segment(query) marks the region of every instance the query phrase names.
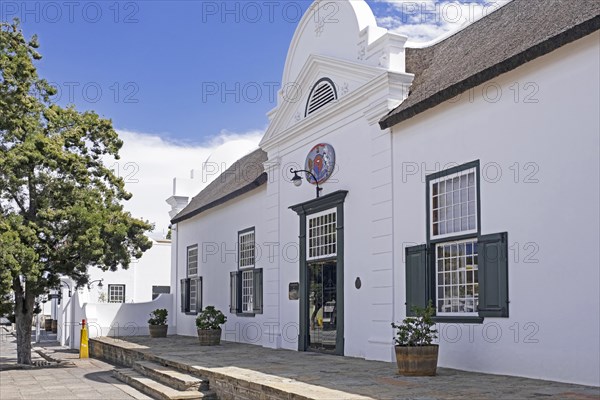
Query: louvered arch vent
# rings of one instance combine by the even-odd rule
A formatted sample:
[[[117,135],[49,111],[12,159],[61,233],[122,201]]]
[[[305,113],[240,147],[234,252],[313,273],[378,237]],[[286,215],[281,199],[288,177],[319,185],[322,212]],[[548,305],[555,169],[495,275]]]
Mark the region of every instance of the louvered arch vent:
[[[337,98],[337,94],[334,83],[328,78],[322,78],[314,85],[307,102],[305,116],[307,116],[313,113],[321,108],[327,104],[336,100]]]

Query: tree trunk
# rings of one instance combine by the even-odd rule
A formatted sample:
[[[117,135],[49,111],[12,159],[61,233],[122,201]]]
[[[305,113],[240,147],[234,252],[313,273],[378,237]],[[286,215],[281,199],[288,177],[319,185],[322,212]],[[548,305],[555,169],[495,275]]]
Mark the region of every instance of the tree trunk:
[[[17,338],[17,364],[31,364],[31,341],[32,329],[33,313],[35,301],[35,296],[29,293],[19,290],[15,292],[15,309]]]

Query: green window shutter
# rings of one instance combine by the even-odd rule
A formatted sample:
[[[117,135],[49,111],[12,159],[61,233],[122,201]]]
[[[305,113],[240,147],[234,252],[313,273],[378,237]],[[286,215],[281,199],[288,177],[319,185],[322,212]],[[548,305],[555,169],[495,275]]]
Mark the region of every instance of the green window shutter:
[[[182,314],[184,311],[185,313],[185,279],[181,279],[180,282],[180,304]]]
[[[181,282],[181,312],[186,313],[184,312],[189,312],[189,279],[181,279],[180,284]]]
[[[253,312],[256,314],[263,314],[263,268],[253,269]]]
[[[191,280],[192,279],[188,278],[186,280],[186,288],[185,308],[185,312],[190,312],[190,296],[191,298],[190,290]]]
[[[427,261],[427,247],[424,245],[406,248],[406,316],[414,316],[412,309],[415,306],[423,308],[427,306],[428,300],[428,284]]]
[[[230,313],[242,313],[241,296],[241,288],[242,282],[241,275],[241,271],[234,271],[230,273]]]
[[[509,317],[508,278],[508,246],[507,233],[496,234],[481,236],[478,238],[479,300],[478,312],[481,317]]]
[[[200,277],[195,280],[196,281],[195,283],[197,286],[196,307],[196,313],[198,313],[202,311],[202,288],[203,290],[202,281],[202,277]]]

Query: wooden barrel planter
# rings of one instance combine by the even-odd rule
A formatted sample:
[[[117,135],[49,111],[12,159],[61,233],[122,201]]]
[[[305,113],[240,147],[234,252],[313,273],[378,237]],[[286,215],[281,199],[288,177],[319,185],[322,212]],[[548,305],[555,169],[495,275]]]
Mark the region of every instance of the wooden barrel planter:
[[[439,347],[438,345],[430,345],[428,346],[395,346],[396,358],[398,369],[398,374],[406,376],[436,376]]]
[[[150,337],[153,338],[163,338],[167,337],[168,325],[149,325],[149,329]]]
[[[49,318],[46,318],[44,321],[44,327],[45,331],[49,332],[52,331],[52,324],[53,320]]]
[[[200,345],[203,346],[211,346],[220,344],[221,334],[221,329],[207,329],[209,330],[201,329],[197,329],[198,336]]]
[[[52,333],[57,333],[58,321],[56,320],[51,320],[51,329]]]

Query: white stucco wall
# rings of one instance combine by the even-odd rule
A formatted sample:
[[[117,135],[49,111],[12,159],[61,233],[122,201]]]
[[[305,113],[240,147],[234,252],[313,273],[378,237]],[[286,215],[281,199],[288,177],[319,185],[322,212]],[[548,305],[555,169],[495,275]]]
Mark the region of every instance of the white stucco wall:
[[[67,285],[61,287],[62,299],[61,304],[57,308],[58,332],[58,341],[63,345],[68,345],[74,348],[79,348],[80,324],[82,319],[90,319],[95,325],[90,328],[90,334],[116,335],[121,327],[128,329],[127,334],[148,334],[147,322],[149,312],[157,308],[167,308],[169,312],[169,323],[174,331],[175,322],[172,307],[173,300],[171,295],[159,296],[161,301],[152,302],[152,286],[169,286],[171,279],[171,242],[153,240],[153,246],[138,260],[132,263],[127,270],[121,269],[105,272],[97,268],[89,268],[89,283],[103,278],[103,287],[98,289],[98,282],[93,283],[90,290],[86,285],[75,290],[75,282],[68,279],[62,279],[73,289],[69,298]],[[108,303],[108,288],[109,284],[125,284],[125,303]],[[101,302],[100,293],[104,293],[106,297]],[[118,327],[111,331],[109,327]]]
[[[174,244],[173,251],[178,260],[177,267],[172,276],[172,285],[177,285],[177,297],[173,299],[177,316],[177,334],[181,335],[196,336],[195,315],[181,313],[180,280],[186,278],[187,246],[198,245],[199,255],[199,274],[203,279],[203,306],[212,305],[227,315],[228,320],[223,329],[223,340],[262,344],[262,328],[266,320],[272,317],[267,313],[253,317],[239,317],[229,312],[230,298],[230,272],[238,270],[236,249],[238,232],[255,226],[256,242],[262,244],[264,235],[264,224],[263,211],[265,200],[265,185],[223,205],[216,207],[190,219],[174,225]],[[268,278],[266,257],[257,257],[256,268],[264,268],[264,283]]]
[[[147,302],[152,300],[152,286],[169,286],[171,271],[170,265],[171,259],[171,243],[166,241],[153,241],[152,247],[138,260],[133,260],[130,266],[127,270],[119,268],[117,271],[103,271],[97,268],[89,268],[90,282],[100,279],[104,279],[102,288],[98,288],[97,283],[93,284],[90,291],[85,287],[80,290],[84,302],[99,302],[100,293],[104,293],[108,302],[108,285],[113,284],[125,284],[125,302]]]
[[[203,280],[203,305],[214,305],[228,316],[222,339],[294,350],[298,349],[299,301],[288,299],[288,284],[299,281],[299,217],[289,207],[315,198],[315,187],[305,182],[299,189],[290,182],[290,168],[303,168],[307,154],[317,143],[328,143],[336,149],[336,172],[323,186],[322,196],[340,190],[349,191],[344,204],[344,302],[344,355],[384,361],[394,361],[391,322],[403,319],[405,311],[404,247],[425,242],[425,176],[451,163],[456,165],[479,159],[482,167],[481,204],[482,235],[508,231],[512,261],[509,267],[510,319],[487,318],[482,325],[441,325],[440,366],[478,371],[598,385],[599,365],[590,354],[598,354],[599,320],[598,190],[599,166],[598,34],[578,41],[507,74],[452,101],[429,110],[389,130],[381,130],[376,122],[401,101],[413,77],[404,73],[403,38],[374,29],[355,30],[370,23],[361,15],[320,32],[306,20],[302,21],[291,44],[283,79],[304,89],[298,102],[287,101],[280,92],[278,106],[269,113],[270,124],[260,145],[267,153],[268,184],[174,226],[172,288],[177,334],[196,336],[195,316],[180,312],[179,280],[185,276],[187,246],[198,244],[200,252],[199,273]],[[264,269],[264,314],[242,318],[229,313],[229,273],[238,269],[235,253],[238,231],[254,226],[258,251],[256,266]],[[339,90],[337,102],[304,118],[307,90],[321,77],[330,78]],[[217,244],[218,254],[205,255],[202,249]],[[353,285],[357,277],[363,282],[359,290]],[[496,99],[499,87],[503,94]]]
[[[475,160],[481,161],[481,218],[482,235],[508,231],[510,319],[486,318],[483,325],[441,325],[440,366],[469,370],[595,385],[600,385],[600,349],[599,264],[599,138],[600,36],[596,33],[566,46],[495,79],[492,84],[503,91],[497,102],[488,101],[497,95],[491,83],[475,88],[472,100],[465,93],[458,102],[448,102],[393,127],[395,268],[396,320],[402,320],[405,311],[403,246],[425,242],[425,176],[451,163],[460,164]],[[526,96],[533,93],[534,88],[538,89],[531,99],[538,102],[526,103]],[[515,97],[515,83],[520,87],[519,97]],[[489,88],[487,101],[481,94]]]

